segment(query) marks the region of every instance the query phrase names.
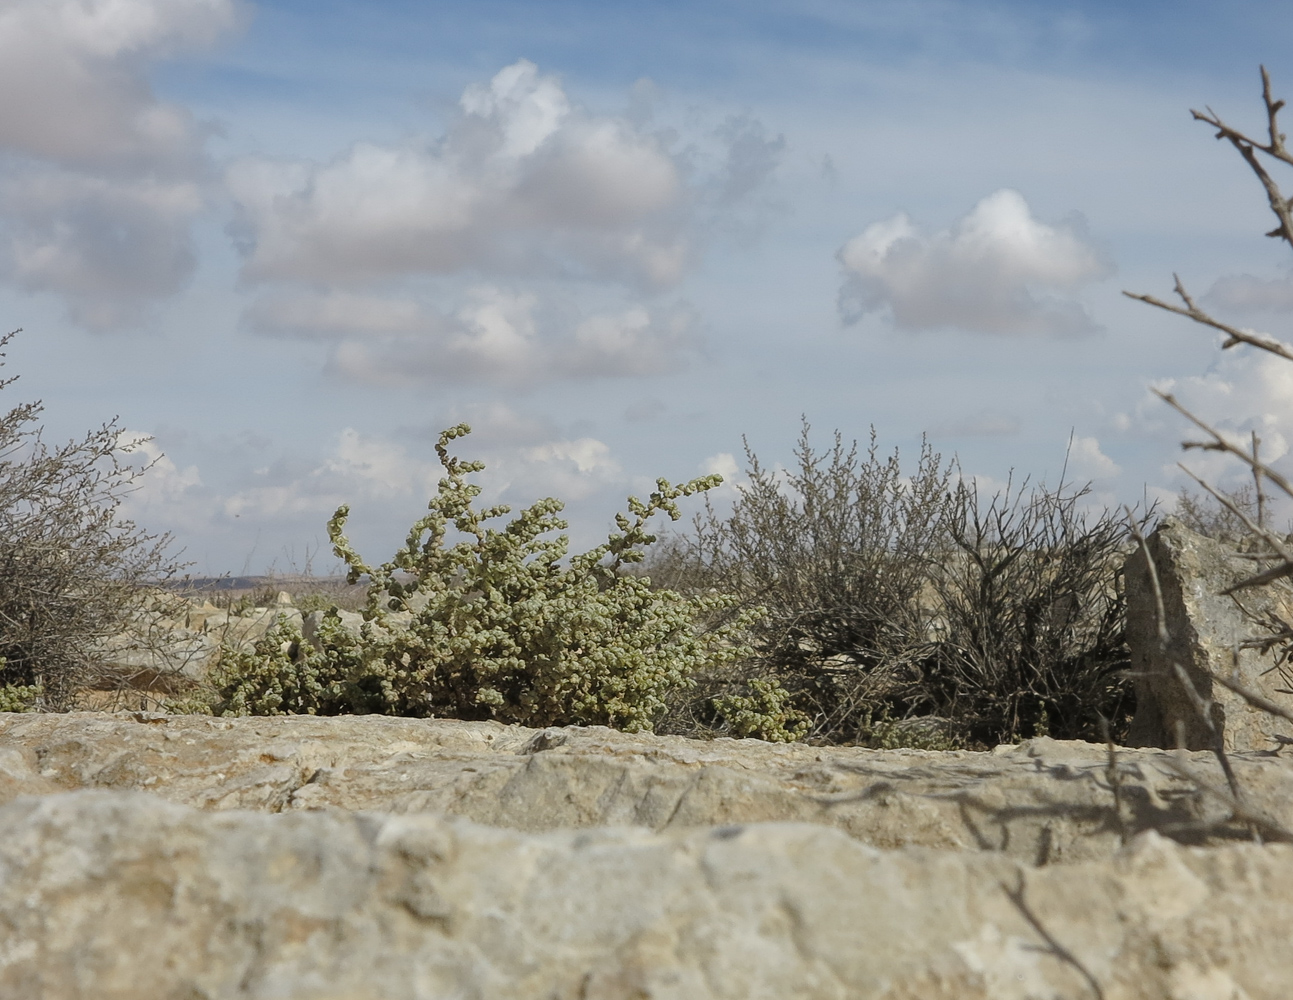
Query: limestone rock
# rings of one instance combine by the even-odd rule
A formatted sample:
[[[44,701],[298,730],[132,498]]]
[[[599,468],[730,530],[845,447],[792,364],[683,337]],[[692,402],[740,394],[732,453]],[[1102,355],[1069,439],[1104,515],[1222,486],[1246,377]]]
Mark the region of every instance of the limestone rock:
[[[1171,667],[1178,662],[1187,671],[1198,693],[1214,702],[1213,719],[1222,731],[1226,750],[1268,750],[1280,745],[1276,737],[1290,735],[1287,723],[1250,707],[1243,699],[1211,680],[1213,675],[1234,676],[1246,687],[1293,711],[1289,680],[1276,666],[1274,655],[1252,649],[1236,650],[1243,640],[1270,634],[1258,623],[1271,612],[1293,621],[1293,590],[1286,585],[1248,590],[1226,597],[1220,592],[1254,572],[1254,563],[1235,557],[1229,546],[1191,531],[1169,516],[1147,540],[1161,585],[1169,643],[1165,654],[1159,642],[1156,603],[1144,553],[1138,549],[1126,562],[1127,638],[1136,679],[1137,709],[1128,742],[1138,746],[1175,747],[1179,744],[1189,749],[1211,748],[1212,736]]]
[[[1249,838],[1248,828],[1226,822],[1230,808],[1216,796],[1199,793],[1175,768],[1183,767],[1218,787],[1225,783],[1211,754],[1148,750],[1118,752],[1122,807],[1115,811],[1104,747],[1042,738],[986,753],[830,748],[726,739],[708,742],[621,732],[598,727],[535,730],[486,722],[360,717],[280,717],[227,719],[137,713],[0,716],[0,803],[19,796],[85,789],[144,791],[203,810],[435,812],[526,832],[619,825],[662,830],[791,820],[836,828],[859,842],[880,848],[915,847],[1001,852],[1032,865],[1111,857],[1123,836],[1154,828],[1190,844]],[[1277,755],[1236,754],[1233,763],[1251,805],[1293,829],[1293,765]]]
[[[805,824],[761,824],[659,833],[624,828],[525,835],[431,815],[205,813],[140,793],[84,792],[15,800],[0,809],[0,995],[15,1000],[145,1000],[198,997],[210,1000],[437,1000],[450,997],[519,1000],[1013,1000],[1067,997],[1281,1000],[1289,994],[1288,926],[1293,919],[1293,848],[1282,845],[1189,849],[1147,832],[1112,859],[1036,869],[997,854],[870,849],[835,829]]]

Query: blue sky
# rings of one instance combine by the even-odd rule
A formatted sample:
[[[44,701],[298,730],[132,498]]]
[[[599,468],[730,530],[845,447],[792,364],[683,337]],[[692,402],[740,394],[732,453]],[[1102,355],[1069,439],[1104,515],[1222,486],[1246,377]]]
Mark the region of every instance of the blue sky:
[[[833,428],[915,458],[922,437],[988,486],[1025,475],[1055,481],[1064,462],[1107,505],[1175,494],[1181,425],[1148,391],[1165,385],[1229,431],[1261,433],[1267,455],[1284,457],[1293,441],[1293,367],[1217,349],[1216,337],[1121,297],[1122,288],[1168,295],[1174,270],[1212,309],[1240,324],[1292,338],[1293,281],[1257,185],[1235,153],[1187,113],[1205,105],[1253,131],[1261,128],[1259,64],[1293,97],[1293,9],[1272,3],[595,3],[236,2],[232,0],[2,0],[0,74],[10,101],[0,115],[0,302],[7,326],[25,328],[8,353],[11,403],[41,397],[50,439],[68,438],[115,415],[157,462],[127,506],[143,527],[172,532],[199,574],[331,566],[323,524],[339,502],[351,503],[353,538],[370,559],[387,558],[434,488],[437,431],[462,419],[476,428],[460,450],[487,462],[486,495],[520,506],[546,494],[565,498],[577,545],[599,541],[626,494],[709,471],[740,472],[743,435],[767,465],[788,461],[802,414],[824,444]],[[1235,470],[1204,459],[1193,464],[1224,484]]]

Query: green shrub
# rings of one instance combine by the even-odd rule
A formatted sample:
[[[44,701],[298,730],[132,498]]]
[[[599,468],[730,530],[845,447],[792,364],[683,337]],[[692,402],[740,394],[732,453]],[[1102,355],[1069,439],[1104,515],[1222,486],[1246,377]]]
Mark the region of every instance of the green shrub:
[[[6,684],[0,687],[0,712],[13,713],[29,712],[35,710],[43,693],[40,685],[22,685]]]
[[[749,681],[749,695],[726,694],[713,700],[714,708],[726,719],[730,733],[738,738],[752,737],[774,742],[790,742],[802,739],[809,732],[811,721],[806,714],[790,706],[792,695],[774,679],[759,678]]]
[[[623,572],[656,538],[645,530],[650,517],[662,512],[677,521],[677,499],[713,488],[722,478],[712,475],[676,487],[662,478],[646,503],[632,497],[605,544],[569,558],[561,502],[548,498],[531,505],[499,529],[487,524],[510,513],[508,506],[473,509],[481,488],[466,479],[484,466],[449,455],[449,442],[470,432],[463,424],[442,433],[436,449],[446,473],[424,516],[411,527],[405,544],[389,562],[372,567],[353,549],[344,532],[349,508],[339,508],[327,527],[336,555],[349,566],[348,582],[368,581],[364,621],[358,635],[343,627],[336,612],[328,612],[310,641],[283,619],[250,651],[227,650],[213,678],[212,710],[221,714],[365,713],[495,720],[526,725],[601,724],[634,731],[652,729],[669,693],[693,684],[693,675],[750,656],[740,634],[758,615],[749,609],[710,629],[704,623],[737,600],[721,593],[685,597],[671,590],[652,590],[649,580]]]

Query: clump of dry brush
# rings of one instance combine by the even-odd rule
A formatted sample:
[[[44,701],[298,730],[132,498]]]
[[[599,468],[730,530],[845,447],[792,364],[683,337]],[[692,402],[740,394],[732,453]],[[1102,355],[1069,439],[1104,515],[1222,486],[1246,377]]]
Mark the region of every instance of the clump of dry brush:
[[[65,710],[72,706],[78,690],[95,680],[103,642],[133,626],[159,596],[154,586],[172,577],[179,568],[167,555],[170,538],[146,533],[119,515],[122,501],[144,472],[124,459],[120,428],[114,421],[58,447],[47,446],[37,423],[42,403],[29,401],[0,415],[0,710]],[[0,338],[2,349],[17,331]],[[16,379],[0,380],[1,389]]]
[[[790,694],[790,705],[810,720],[809,736],[822,741],[933,747],[991,745],[1040,734],[1069,738],[1099,738],[1102,715],[1124,726],[1132,710],[1123,627],[1125,605],[1120,572],[1132,536],[1120,514],[1090,508],[1087,487],[1020,483],[987,497],[924,444],[912,471],[903,472],[897,453],[881,455],[873,432],[865,454],[836,435],[828,451],[815,450],[805,423],[790,471],[769,470],[747,446],[747,477],[729,514],[707,507],[688,536],[675,538],[657,554],[647,572],[669,586],[740,594],[743,608],[763,607],[767,614],[755,628],[756,658],[721,677],[710,677],[700,687],[719,691],[770,679]],[[665,728],[686,732],[721,730],[726,722],[712,699],[678,706]]]

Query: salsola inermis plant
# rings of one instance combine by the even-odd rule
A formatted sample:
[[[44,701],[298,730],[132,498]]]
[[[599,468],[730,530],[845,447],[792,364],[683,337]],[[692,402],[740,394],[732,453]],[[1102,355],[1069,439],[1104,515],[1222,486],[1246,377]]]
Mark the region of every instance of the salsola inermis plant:
[[[719,593],[685,597],[671,590],[653,590],[647,579],[622,572],[655,540],[646,525],[657,512],[678,520],[677,500],[716,486],[722,478],[710,475],[675,487],[663,478],[645,502],[631,496],[606,543],[570,558],[560,500],[540,499],[506,523],[491,526],[512,512],[505,504],[476,511],[473,505],[482,488],[467,479],[485,466],[450,455],[449,444],[471,430],[462,423],[443,432],[435,449],[446,472],[422,517],[390,561],[374,567],[363,560],[344,534],[350,508],[341,506],[327,526],[334,551],[347,564],[350,583],[367,579],[367,601],[359,634],[341,627],[338,614],[329,613],[309,643],[287,623],[280,623],[250,653],[229,650],[215,680],[219,691],[212,707],[225,714],[314,713],[374,713],[495,720],[526,725],[601,724],[634,731],[651,729],[670,692],[691,686],[693,675],[750,654],[739,637],[757,613],[745,612],[712,629],[704,624],[736,599]]]

